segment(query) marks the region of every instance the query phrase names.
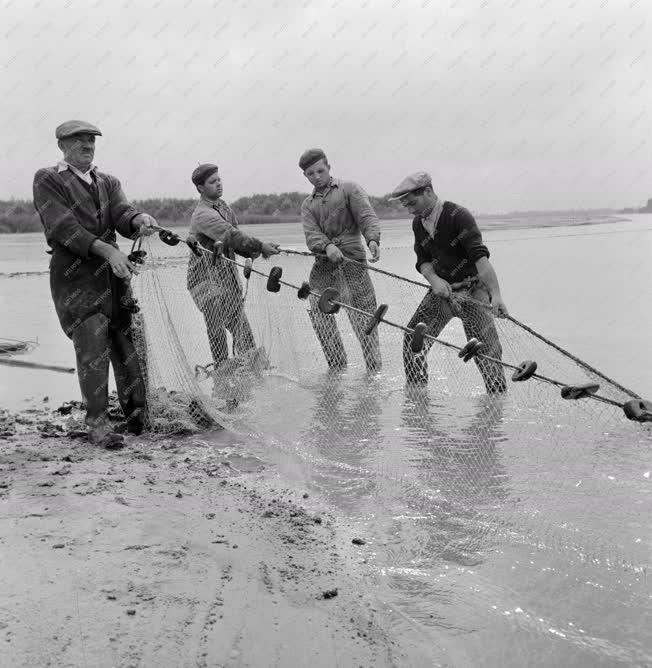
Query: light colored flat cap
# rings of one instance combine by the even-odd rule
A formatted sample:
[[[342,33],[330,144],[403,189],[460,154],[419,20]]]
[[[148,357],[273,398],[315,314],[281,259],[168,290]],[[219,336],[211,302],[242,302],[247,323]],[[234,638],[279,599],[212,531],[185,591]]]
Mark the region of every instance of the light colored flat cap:
[[[58,126],[55,131],[55,135],[56,139],[64,138],[83,133],[102,136],[102,132],[94,125],[85,121],[77,120],[71,120],[63,123]]]
[[[432,180],[430,174],[422,171],[420,172],[416,172],[404,178],[392,192],[389,200],[395,200],[400,199],[412,191],[428,186],[432,186]]]

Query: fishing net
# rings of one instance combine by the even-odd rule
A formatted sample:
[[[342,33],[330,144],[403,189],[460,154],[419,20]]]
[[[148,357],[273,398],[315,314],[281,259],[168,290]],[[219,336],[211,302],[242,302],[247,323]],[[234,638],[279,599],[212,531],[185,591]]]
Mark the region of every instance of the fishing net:
[[[424,285],[348,261],[336,268],[321,258],[289,252],[245,266],[244,259],[190,252],[185,244],[167,245],[155,238],[145,242],[147,260],[133,285],[141,307],[139,336],[147,379],[151,427],[154,432],[192,431],[213,424],[265,442],[270,452],[294,457],[310,468],[313,483],[338,495],[338,503],[354,512],[361,497],[372,498],[375,509],[403,507],[411,517],[436,518],[438,530],[427,534],[430,549],[465,562],[493,537],[505,536],[533,544],[551,542],[585,560],[597,558],[643,568],[649,557],[647,539],[632,540],[652,508],[645,486],[649,484],[651,442],[649,424],[627,420],[621,405],[637,396],[516,321],[490,315],[481,285],[463,285],[449,304],[432,298]],[[383,265],[407,272],[408,249],[384,250]],[[537,363],[536,375],[517,383],[511,379],[516,367],[528,359]],[[562,386],[566,394],[590,394],[577,400],[561,398]],[[466,344],[471,337],[485,345],[475,351]],[[423,333],[412,332],[420,320],[430,325]],[[411,350],[422,334],[425,338],[421,352]],[[638,504],[638,519],[632,520],[631,503]],[[581,388],[598,382],[598,393]]]

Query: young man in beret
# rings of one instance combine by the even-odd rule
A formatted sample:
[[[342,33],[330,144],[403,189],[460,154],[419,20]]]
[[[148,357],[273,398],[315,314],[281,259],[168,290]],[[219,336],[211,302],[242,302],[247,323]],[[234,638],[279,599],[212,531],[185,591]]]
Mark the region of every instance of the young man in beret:
[[[491,311],[499,316],[508,314],[502,298],[496,274],[489,260],[489,251],[483,243],[480,231],[471,213],[466,209],[452,202],[443,200],[434,193],[430,175],[425,172],[418,172],[407,177],[393,190],[391,199],[398,199],[413,216],[414,249],[417,256],[416,268],[430,283],[431,288],[418,307],[408,324],[411,329],[420,321],[428,325],[427,334],[437,337],[451,318],[457,315],[461,318],[467,339],[476,338],[484,344],[480,352],[496,359],[501,359],[502,350]],[[426,339],[422,353],[414,354],[411,349],[412,334],[405,334],[403,349],[403,359],[407,382],[428,383],[427,353],[433,341]],[[503,392],[506,388],[504,372],[500,364],[476,357],[474,358],[489,393]],[[461,299],[459,312],[453,310],[451,285],[465,281],[473,285],[468,295],[474,300],[488,305],[484,306]]]
[[[209,257],[191,254],[187,277],[187,286],[195,303],[204,316],[215,369],[228,358],[227,331],[231,334],[235,353],[242,354],[256,347],[252,331],[243,309],[242,291],[236,265],[223,260],[213,265]],[[236,253],[246,258],[254,258],[260,255],[266,258],[279,252],[277,244],[262,241],[243,232],[239,227],[236,215],[222,198],[223,191],[222,182],[216,165],[208,163],[199,165],[193,172],[191,179],[200,194],[200,199],[191,217],[190,232],[205,249],[212,250],[215,242],[222,242],[224,255],[234,260]]]
[[[309,279],[311,287],[320,294],[328,286],[350,294],[350,305],[370,313],[374,312],[377,306],[374,288],[369,275],[363,240],[367,243],[373,263],[380,258],[380,227],[378,219],[364,190],[354,182],[336,179],[330,175],[330,166],[323,149],[307,149],[300,157],[299,166],[314,189],[302,204],[301,213],[304,232],[309,250],[317,254]],[[339,369],[347,366],[347,357],[334,315],[324,313],[319,310],[316,298],[311,296],[310,318],[330,368]],[[374,372],[382,366],[377,328],[369,337],[364,332],[369,318],[348,310],[347,315],[361,346],[367,370]]]
[[[142,430],[145,406],[145,389],[131,335],[131,313],[123,304],[131,295],[129,278],[138,270],[117,247],[116,232],[131,240],[140,234],[151,234],[156,223],[152,217],[135,209],[127,200],[116,177],[98,171],[93,164],[96,136],[102,136],[98,127],[84,121],[68,121],[58,126],[54,133],[64,157],[56,166],[36,171],[33,186],[34,203],[43,224],[47,241],[51,248],[50,285],[55,308],[64,332],[72,339],[76,353],[78,378],[87,413],[90,441],[107,448],[123,446],[123,437],[111,428],[108,418],[108,391],[109,361],[113,366],[120,403],[127,420],[126,428],[136,434]]]

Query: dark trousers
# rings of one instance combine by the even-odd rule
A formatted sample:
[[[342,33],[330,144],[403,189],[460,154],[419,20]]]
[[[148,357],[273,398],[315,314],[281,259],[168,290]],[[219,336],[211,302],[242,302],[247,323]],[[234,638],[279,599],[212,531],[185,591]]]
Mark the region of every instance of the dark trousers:
[[[124,320],[119,323],[111,322],[104,314],[96,313],[84,320],[73,329],[72,338],[76,354],[78,378],[83,399],[86,404],[86,422],[91,427],[99,425],[108,420],[108,392],[109,362],[113,367],[119,401],[127,421],[142,422],[145,417],[146,395],[139,362],[132,338],[130,324]]]
[[[327,287],[334,287],[342,293],[348,291],[350,295],[350,304],[354,307],[372,314],[377,307],[375,291],[366,266],[351,262],[345,262],[338,266],[323,258],[317,258],[311,271],[309,281],[313,290],[320,293]],[[309,312],[312,324],[330,368],[341,368],[347,364],[347,357],[334,314],[324,314],[318,307],[318,298],[310,296],[311,308]],[[360,343],[367,369],[371,371],[380,369],[382,364],[377,328],[369,337],[364,332],[371,316],[359,314],[345,309],[354,331]]]
[[[201,309],[205,322],[215,369],[230,356],[227,343],[227,329],[233,339],[234,354],[241,354],[256,347],[252,329],[244,312],[241,295],[239,291],[227,291],[226,295],[208,297],[202,302]]]
[[[417,308],[407,326],[412,329],[419,321],[427,324],[427,334],[437,337],[452,318],[456,316],[461,318],[467,339],[474,338],[480,340],[484,345],[480,352],[496,359],[502,359],[502,349],[492,316],[488,309],[466,300],[460,301],[461,313],[457,314],[453,312],[450,302],[429,291]],[[406,380],[411,383],[428,383],[428,369],[427,354],[434,341],[425,338],[423,350],[416,355],[411,349],[412,334],[406,333],[404,337],[403,350],[403,358]],[[506,386],[505,376],[501,365],[476,356],[474,360],[483,378],[488,393],[505,391]],[[469,296],[478,301],[489,304],[489,295],[484,287],[476,287]]]

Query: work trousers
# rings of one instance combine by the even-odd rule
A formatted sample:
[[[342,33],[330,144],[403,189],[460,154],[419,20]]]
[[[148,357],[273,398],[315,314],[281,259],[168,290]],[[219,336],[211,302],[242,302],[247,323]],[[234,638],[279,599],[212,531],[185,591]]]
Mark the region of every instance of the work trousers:
[[[317,257],[311,271],[309,280],[312,290],[321,293],[326,287],[335,287],[343,296],[347,291],[350,296],[350,304],[354,307],[372,314],[377,307],[375,292],[366,264],[346,261],[337,266],[324,258]],[[311,307],[309,312],[312,324],[330,368],[343,368],[347,363],[347,356],[334,314],[324,314],[318,307],[318,298],[311,295],[310,300]],[[370,319],[368,315],[362,315],[347,309],[346,312],[356,336],[360,342],[366,367],[370,371],[379,370],[382,365],[377,328],[368,337],[364,332]]]
[[[139,361],[132,338],[130,320],[124,318],[117,322],[111,321],[103,313],[94,313],[73,328],[72,337],[76,355],[78,377],[82,396],[87,409],[86,422],[91,427],[100,425],[108,420],[108,393],[109,363],[113,368],[119,401],[127,421],[135,424],[142,423],[145,418],[146,394]]]
[[[461,318],[467,340],[474,337],[485,345],[478,352],[496,359],[502,359],[502,349],[492,315],[487,308],[468,300],[458,301],[461,311],[455,314],[449,301],[440,297],[429,290],[407,325],[412,330],[418,322],[424,322],[427,326],[426,334],[437,337],[452,318],[456,316]],[[406,380],[410,383],[428,383],[428,365],[427,354],[434,341],[425,338],[422,352],[414,354],[411,349],[412,333],[405,333],[403,345],[403,358]],[[482,376],[488,393],[505,391],[506,383],[502,365],[479,357],[473,358]],[[484,286],[477,286],[468,294],[472,299],[486,304],[490,303],[489,294]]]
[[[233,341],[234,355],[241,354],[256,347],[252,330],[244,311],[240,290],[236,292],[230,292],[225,295],[208,297],[201,303],[201,311],[205,321],[212,356],[215,368],[228,359],[229,355],[227,340],[227,331],[231,334]]]

